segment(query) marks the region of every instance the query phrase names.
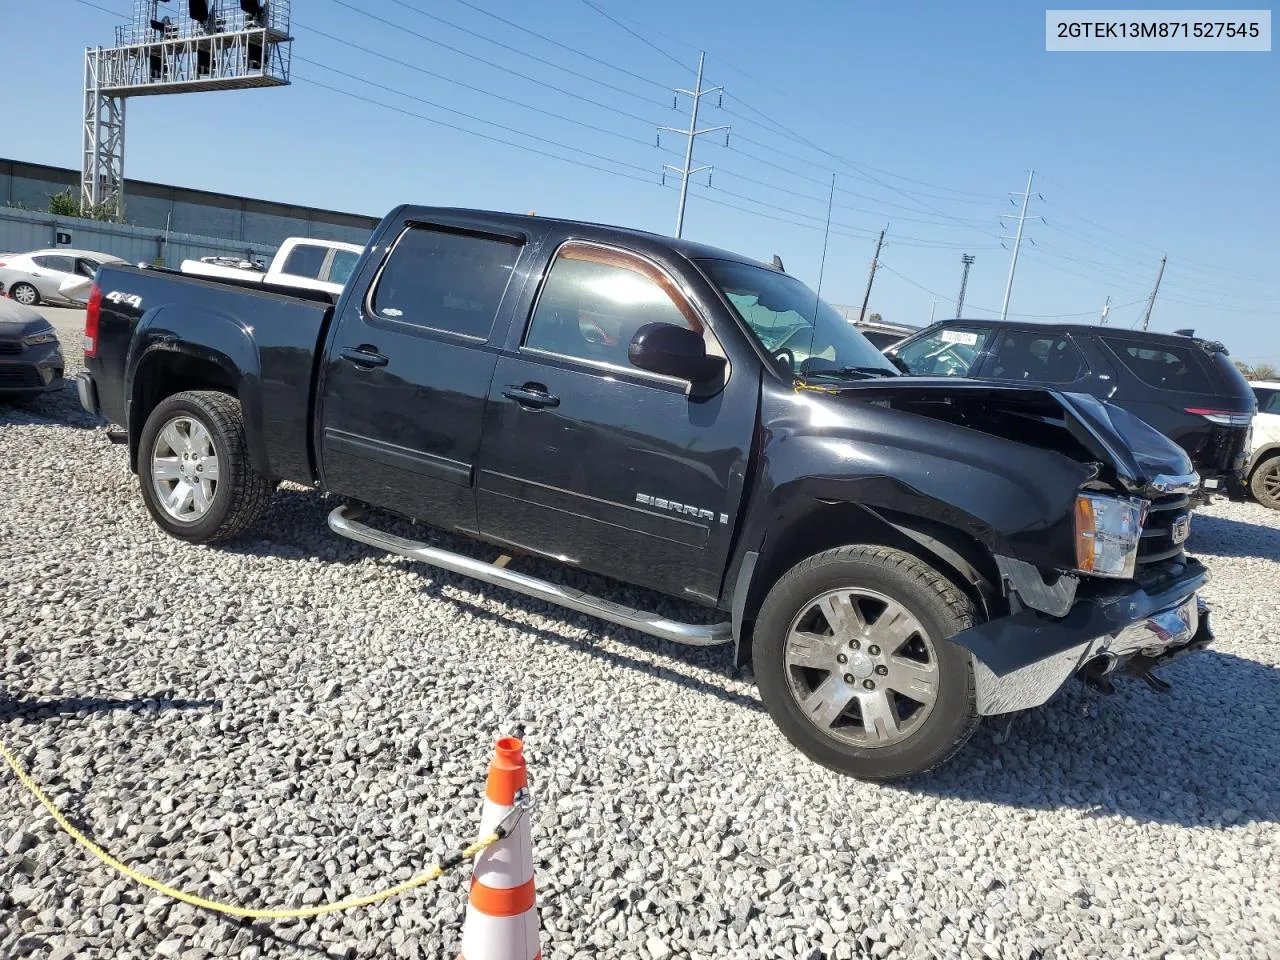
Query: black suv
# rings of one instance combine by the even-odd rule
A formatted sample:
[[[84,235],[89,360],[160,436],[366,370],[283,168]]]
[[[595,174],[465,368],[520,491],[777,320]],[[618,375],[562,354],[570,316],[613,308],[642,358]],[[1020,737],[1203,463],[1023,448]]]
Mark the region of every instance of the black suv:
[[[966,377],[1044,385],[1067,392],[1088,393],[1122,407],[1152,425],[1183,447],[1202,479],[1205,494],[1222,491],[1240,477],[1249,451],[1251,422],[1256,409],[1256,398],[1220,343],[1184,335],[1131,330],[1095,325],[1072,325],[957,319],[937,323],[885,350],[900,368],[913,375]]]

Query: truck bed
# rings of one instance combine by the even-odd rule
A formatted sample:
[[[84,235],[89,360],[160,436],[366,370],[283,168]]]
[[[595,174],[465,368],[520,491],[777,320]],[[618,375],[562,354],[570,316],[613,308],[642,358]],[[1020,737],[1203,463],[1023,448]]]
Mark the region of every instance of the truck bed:
[[[131,409],[144,390],[160,388],[152,372],[160,367],[199,370],[211,388],[233,387],[244,407],[254,465],[271,477],[309,483],[315,480],[311,441],[311,412],[314,402],[316,350],[333,310],[333,298],[327,294],[226,279],[198,277],[167,270],[117,266],[102,268],[97,281],[102,293],[96,355],[85,362],[97,381],[103,416],[128,428],[132,438],[137,436],[142,424],[131,422]]]

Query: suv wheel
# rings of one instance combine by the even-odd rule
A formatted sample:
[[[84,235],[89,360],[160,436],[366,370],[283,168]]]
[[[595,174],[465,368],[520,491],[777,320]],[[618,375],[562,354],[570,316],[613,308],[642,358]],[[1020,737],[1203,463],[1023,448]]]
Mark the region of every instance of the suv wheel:
[[[1250,488],[1254,496],[1260,504],[1272,509],[1280,509],[1280,456],[1274,456],[1259,464],[1255,469],[1250,480]]]
[[[148,417],[139,439],[138,472],[142,496],[152,517],[170,535],[192,542],[210,542],[232,538],[243,533],[263,514],[275,485],[251,469],[241,407],[237,398],[219,392],[193,391],[174,394],[160,402]]]
[[[889,780],[922,773],[944,762],[967,741],[978,721],[970,655],[948,639],[974,623],[973,605],[951,582],[914,556],[887,547],[856,545],[830,550],[799,563],[774,585],[763,604],[754,630],[753,663],[762,700],[785,736],[811,759],[839,772],[870,780]]]

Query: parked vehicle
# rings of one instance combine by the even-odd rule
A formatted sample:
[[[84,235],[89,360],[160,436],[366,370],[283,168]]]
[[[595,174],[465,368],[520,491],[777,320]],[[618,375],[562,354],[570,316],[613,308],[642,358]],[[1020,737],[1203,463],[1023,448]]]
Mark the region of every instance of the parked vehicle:
[[[181,272],[200,276],[221,277],[340,294],[363,250],[359,245],[332,241],[293,237],[284,242],[265,271],[251,261],[233,261],[228,258],[207,258],[183,261]]]
[[[1175,441],[1185,450],[1202,479],[1200,498],[1227,492],[1227,487],[1242,476],[1248,452],[1248,433],[1256,404],[1252,393],[1221,343],[1183,335],[1130,330],[1098,325],[1039,324],[1009,321],[947,320],[932,325],[886,351],[905,372],[925,376],[956,376],[1042,385],[1058,390],[1091,394],[1131,412]]]
[[[63,248],[37,250],[23,254],[11,255],[0,258],[0,291],[24,306],[36,306],[45,301],[67,302],[68,298],[60,292],[61,285],[71,277],[92,278],[102,263],[125,263],[121,258],[96,252]]]
[[[54,328],[45,317],[35,310],[11,301],[0,299],[0,399],[28,399],[45,392],[62,388],[64,360],[59,341]]]
[[[939,765],[960,747],[981,717],[1042,705],[1074,674],[1106,690],[1120,671],[1164,687],[1151,670],[1211,642],[1208,614],[1196,595],[1208,572],[1183,551],[1197,479],[1184,452],[1138,418],[1089,396],[1027,385],[905,377],[805,285],[775,268],[706,246],[615,227],[475,211],[402,206],[384,218],[339,300],[130,267],[104,267],[86,317],[86,368],[77,380],[83,405],[124,426],[143,501],[162,530],[193,543],[236,537],[253,526],[281,478],[305,483],[345,501],[328,516],[336,534],[681,644],[734,643],[737,663],[752,662],[763,701],[784,734],[813,760],[859,777],[889,780]],[[508,555],[533,554],[713,610],[710,623],[641,611],[507,567]],[[484,540],[503,553],[493,564],[380,530],[369,507]]]
[[[883,322],[865,321],[861,323],[855,323],[855,329],[876,347],[883,351],[919,330],[919,327]]]
[[[1280,381],[1257,381],[1250,384],[1256,398],[1258,411],[1253,422],[1252,441],[1245,472],[1245,476],[1250,490],[1259,503],[1273,509],[1280,509]]]

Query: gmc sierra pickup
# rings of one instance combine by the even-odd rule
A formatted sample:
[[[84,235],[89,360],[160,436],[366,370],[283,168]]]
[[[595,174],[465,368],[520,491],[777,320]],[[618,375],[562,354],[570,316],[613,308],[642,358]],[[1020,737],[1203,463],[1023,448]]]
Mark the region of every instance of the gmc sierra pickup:
[[[1196,476],[1182,450],[1134,416],[1090,396],[991,382],[905,377],[813,291],[779,269],[706,246],[609,226],[457,209],[401,207],[384,218],[339,298],[115,265],[100,269],[87,313],[81,403],[124,427],[143,499],[159,527],[185,541],[211,542],[243,534],[261,514],[281,478],[308,484],[340,501],[328,518],[335,534],[676,642],[733,644],[739,664],[751,663],[764,704],[787,738],[816,762],[865,779],[890,779],[922,772],[950,758],[982,718],[1043,705],[1073,675],[1106,692],[1121,672],[1167,687],[1151,670],[1211,642],[1208,614],[1197,594],[1208,572],[1183,550]],[[708,623],[680,622],[538,579],[505,564],[517,555],[539,555],[721,612]],[[369,507],[481,539],[503,552],[492,564],[378,529]]]

